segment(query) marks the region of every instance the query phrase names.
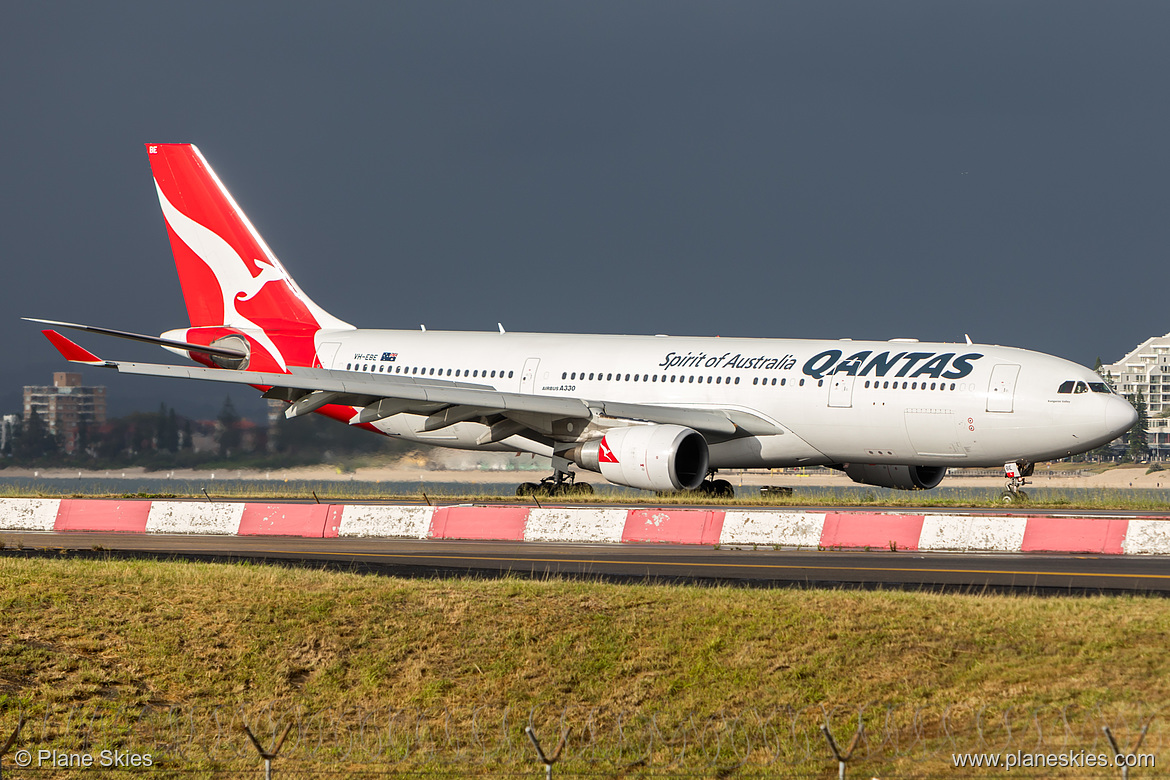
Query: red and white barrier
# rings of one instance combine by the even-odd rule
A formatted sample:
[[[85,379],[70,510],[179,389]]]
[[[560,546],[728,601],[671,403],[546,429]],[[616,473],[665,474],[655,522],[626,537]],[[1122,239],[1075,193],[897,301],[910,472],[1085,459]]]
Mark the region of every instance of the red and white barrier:
[[[622,536],[622,542],[641,542],[712,545],[719,544],[725,512],[719,511],[660,509],[629,509]]]
[[[390,505],[345,505],[343,511],[337,535],[345,537],[380,537],[424,539],[428,537],[434,512],[433,507],[400,506]]]
[[[60,499],[0,499],[0,528],[11,530],[40,531],[54,531],[61,504]]]
[[[0,531],[82,531],[191,534],[375,537],[565,542],[649,543],[799,548],[1001,552],[1064,552],[1068,553],[1170,555],[1170,518],[1139,518],[1036,515],[1032,516],[850,512],[813,513],[777,510],[634,509],[463,505],[435,508],[414,506],[74,499],[0,499]]]

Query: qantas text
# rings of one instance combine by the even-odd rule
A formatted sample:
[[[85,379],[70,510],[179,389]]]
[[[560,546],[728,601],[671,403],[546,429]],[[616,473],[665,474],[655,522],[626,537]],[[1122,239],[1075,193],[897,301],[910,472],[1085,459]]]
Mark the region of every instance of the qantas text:
[[[981,353],[968,353],[960,355],[952,353],[900,352],[896,353],[884,352],[875,355],[872,350],[862,351],[843,358],[843,351],[834,349],[821,352],[806,361],[803,367],[803,373],[818,379],[831,374],[845,374],[853,376],[889,376],[914,378],[924,376],[935,378],[958,379],[968,376],[974,368],[972,362],[983,357]]]

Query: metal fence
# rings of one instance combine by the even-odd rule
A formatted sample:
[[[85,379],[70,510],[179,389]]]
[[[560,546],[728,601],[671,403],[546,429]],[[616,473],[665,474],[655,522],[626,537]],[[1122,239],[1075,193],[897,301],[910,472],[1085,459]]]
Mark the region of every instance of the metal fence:
[[[1170,734],[1158,704],[1108,705],[997,704],[984,707],[878,704],[849,707],[820,705],[687,714],[646,707],[621,711],[582,708],[483,706],[469,711],[387,708],[312,710],[275,703],[204,709],[158,706],[50,706],[0,710],[0,746],[11,736],[9,747],[0,757],[0,772],[6,777],[81,776],[130,777],[150,770],[177,777],[263,777],[266,753],[271,777],[485,777],[553,774],[559,777],[775,777],[832,776],[845,771],[844,758],[856,776],[917,777],[964,774],[954,769],[955,754],[1093,754],[1138,753],[1162,756]],[[1124,777],[1119,768],[1074,776]],[[1135,776],[1158,776],[1149,766],[1128,769]],[[1030,774],[1022,767],[1012,777],[1053,776],[1048,770]]]

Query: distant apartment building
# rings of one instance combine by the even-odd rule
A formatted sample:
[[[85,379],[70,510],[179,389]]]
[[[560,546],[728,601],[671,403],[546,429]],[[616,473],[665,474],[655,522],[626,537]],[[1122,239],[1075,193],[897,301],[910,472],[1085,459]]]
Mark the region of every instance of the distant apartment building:
[[[7,414],[0,418],[0,453],[5,452],[12,441],[20,419],[18,415],[14,414]]]
[[[1112,379],[1116,391],[1132,400],[1140,392],[1145,399],[1148,419],[1147,432],[1151,454],[1154,458],[1163,459],[1170,457],[1170,333],[1164,336],[1148,339],[1116,363],[1102,366],[1101,374]]]
[[[62,449],[69,454],[77,450],[80,426],[84,424],[103,424],[106,420],[106,390],[105,386],[87,387],[81,385],[82,378],[80,374],[64,372],[55,372],[52,386],[24,386],[24,421],[28,421],[34,410],[50,432],[57,437]]]

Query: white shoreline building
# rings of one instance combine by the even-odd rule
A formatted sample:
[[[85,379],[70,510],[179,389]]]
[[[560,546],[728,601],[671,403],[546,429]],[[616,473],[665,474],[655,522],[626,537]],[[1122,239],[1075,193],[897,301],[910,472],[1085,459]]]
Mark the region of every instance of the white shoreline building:
[[[1102,375],[1111,379],[1117,392],[1133,400],[1140,390],[1145,399],[1148,419],[1147,432],[1151,458],[1164,459],[1170,457],[1170,333],[1164,336],[1148,339],[1116,363],[1101,366]]]

